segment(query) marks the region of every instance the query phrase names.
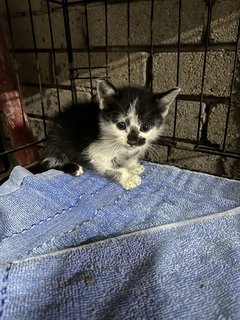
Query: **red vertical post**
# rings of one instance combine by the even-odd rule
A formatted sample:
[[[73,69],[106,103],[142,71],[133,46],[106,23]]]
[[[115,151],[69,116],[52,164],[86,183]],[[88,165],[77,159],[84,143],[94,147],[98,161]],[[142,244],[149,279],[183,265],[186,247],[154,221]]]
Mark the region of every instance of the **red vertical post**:
[[[2,110],[5,122],[9,132],[11,141],[12,147],[15,148],[21,147],[27,144],[34,142],[34,138],[32,132],[27,115],[25,106],[24,105],[20,98],[17,80],[15,72],[12,63],[11,58],[6,45],[3,33],[0,26],[0,109]],[[38,160],[39,158],[39,154],[37,146],[31,146],[18,151],[16,151],[15,155],[17,160],[20,165],[25,166]]]

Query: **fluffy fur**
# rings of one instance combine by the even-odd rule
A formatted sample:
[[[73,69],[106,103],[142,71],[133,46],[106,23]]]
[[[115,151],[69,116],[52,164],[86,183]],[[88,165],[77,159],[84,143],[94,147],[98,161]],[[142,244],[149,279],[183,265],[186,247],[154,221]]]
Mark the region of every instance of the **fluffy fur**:
[[[64,112],[59,114],[54,120],[54,124],[49,134],[48,144],[44,152],[44,157],[42,163],[46,168],[54,168],[62,170],[73,175],[81,175],[83,171],[82,167],[89,167],[119,183],[127,190],[137,187],[141,182],[140,174],[144,171],[144,167],[139,163],[139,159],[143,157],[146,151],[151,145],[161,134],[163,123],[171,104],[179,92],[179,88],[172,89],[165,93],[159,94],[153,94],[145,88],[127,87],[116,89],[112,84],[105,80],[99,80],[97,86],[98,102],[91,102],[83,104],[75,104],[67,108]]]

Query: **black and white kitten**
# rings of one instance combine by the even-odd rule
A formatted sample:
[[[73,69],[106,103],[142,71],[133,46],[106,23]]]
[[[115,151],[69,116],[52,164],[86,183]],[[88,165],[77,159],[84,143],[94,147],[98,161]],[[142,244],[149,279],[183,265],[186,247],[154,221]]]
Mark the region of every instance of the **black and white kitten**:
[[[45,150],[42,163],[47,169],[52,168],[59,169],[76,176],[83,174],[82,166],[86,167],[90,167],[102,175],[106,176],[120,183],[124,189],[128,190],[136,187],[141,184],[141,179],[140,175],[144,170],[144,166],[140,165],[139,161],[153,142],[157,140],[161,134],[164,119],[168,113],[169,107],[181,89],[174,88],[165,93],[157,94],[153,94],[145,88],[129,87],[124,87],[117,89],[106,80],[99,80],[97,84],[97,93],[99,102],[90,102],[82,104],[76,104],[72,105],[54,119],[54,124],[50,132],[48,144]]]

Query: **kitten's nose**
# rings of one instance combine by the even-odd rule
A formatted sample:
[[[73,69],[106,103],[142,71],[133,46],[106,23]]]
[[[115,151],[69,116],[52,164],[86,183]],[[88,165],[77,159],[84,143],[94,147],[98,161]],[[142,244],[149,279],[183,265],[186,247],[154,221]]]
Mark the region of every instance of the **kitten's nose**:
[[[140,146],[144,145],[146,140],[144,139],[146,138],[143,138],[139,137],[137,128],[132,127],[127,137],[127,143],[131,146]]]
[[[131,146],[140,146],[144,145],[146,140],[145,139],[145,138],[129,139],[128,137],[127,143]]]

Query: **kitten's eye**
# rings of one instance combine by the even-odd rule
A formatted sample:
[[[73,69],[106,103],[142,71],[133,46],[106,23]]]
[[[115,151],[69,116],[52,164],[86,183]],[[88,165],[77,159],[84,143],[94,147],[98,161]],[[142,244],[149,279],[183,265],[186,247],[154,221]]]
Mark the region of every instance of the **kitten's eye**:
[[[149,131],[150,130],[150,126],[147,124],[142,124],[140,128],[140,131],[145,132]]]
[[[119,130],[125,130],[126,128],[126,123],[124,122],[118,122],[116,125]]]

